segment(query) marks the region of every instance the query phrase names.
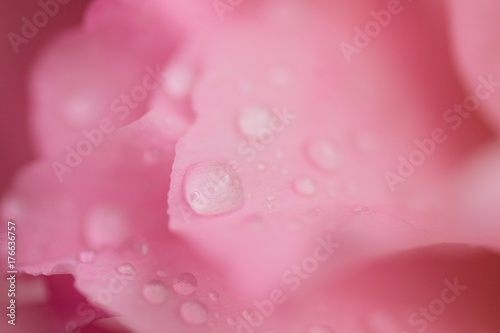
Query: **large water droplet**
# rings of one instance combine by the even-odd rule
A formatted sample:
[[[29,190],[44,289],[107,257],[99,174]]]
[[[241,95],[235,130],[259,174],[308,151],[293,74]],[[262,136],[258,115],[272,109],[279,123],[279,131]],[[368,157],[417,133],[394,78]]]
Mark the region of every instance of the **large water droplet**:
[[[189,301],[182,304],[180,310],[181,318],[188,324],[195,325],[199,325],[208,322],[208,313],[207,309],[205,305],[199,302],[195,301]]]
[[[293,188],[298,194],[305,195],[311,195],[315,194],[316,190],[316,183],[311,178],[307,177],[300,177],[296,179],[295,179],[293,183]]]
[[[160,282],[158,282],[154,281],[156,282],[151,282],[147,284],[143,287],[142,294],[146,301],[153,304],[159,304],[165,302],[168,296],[168,289]]]
[[[239,115],[237,124],[240,131],[244,136],[251,137],[256,137],[260,133],[262,129],[267,128],[271,119],[272,119],[273,115],[268,109],[262,106],[258,105],[252,105],[246,107],[242,109]]]
[[[99,250],[108,247],[117,247],[129,236],[129,225],[124,212],[118,208],[111,205],[99,205],[93,207],[88,211],[84,226],[84,235],[89,247]]]
[[[331,171],[337,169],[339,164],[339,156],[334,146],[328,141],[319,140],[309,143],[306,147],[307,154],[312,163],[317,167],[323,170],[327,171]]]
[[[223,164],[213,163],[206,163],[191,167],[186,173],[184,180],[184,196],[190,207],[197,213],[201,215],[216,215],[230,212],[238,209],[243,205],[244,199],[244,193],[239,179],[230,168],[226,168]]]
[[[334,333],[333,329],[325,325],[318,325],[311,327],[308,331],[308,333]]]
[[[197,284],[197,280],[195,276],[189,273],[184,272],[186,273],[182,273],[174,280],[173,284],[173,288],[178,294],[183,295],[188,295],[192,294],[196,290]]]
[[[137,271],[135,267],[129,263],[124,263],[117,267],[117,272],[122,275],[130,276],[134,276],[137,275]]]

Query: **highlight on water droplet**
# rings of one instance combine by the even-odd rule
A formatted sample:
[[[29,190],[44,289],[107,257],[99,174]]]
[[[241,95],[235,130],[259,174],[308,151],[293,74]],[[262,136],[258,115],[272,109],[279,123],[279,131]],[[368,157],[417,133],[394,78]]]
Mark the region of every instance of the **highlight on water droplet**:
[[[241,208],[244,202],[244,192],[241,183],[239,179],[232,169],[221,163],[210,162],[196,165],[189,168],[186,172],[184,179],[184,197],[188,204],[194,212],[204,216],[217,215],[231,212]]]
[[[137,275],[137,271],[135,267],[131,264],[129,263],[125,263],[120,265],[117,267],[117,272],[122,275],[129,276],[133,276]]]
[[[243,108],[240,112],[238,116],[237,123],[238,128],[241,134],[246,137],[255,137],[265,128],[269,127],[269,123],[273,116],[272,112],[267,108],[263,106],[259,105],[250,105]]]
[[[125,241],[130,232],[129,227],[129,222],[123,210],[113,205],[96,205],[88,210],[84,225],[84,236],[90,248],[98,250],[106,248],[115,248]]]
[[[267,166],[266,165],[264,162],[259,162],[257,165],[258,170],[263,171],[265,170]]]
[[[197,280],[196,278],[193,274],[185,272],[180,274],[179,275],[173,282],[173,288],[178,294],[183,295],[189,295],[195,292],[195,291],[197,287]]]
[[[316,193],[316,184],[313,179],[312,179],[308,177],[297,177],[293,182],[293,189],[299,194],[308,196],[312,195]]]
[[[168,297],[168,290],[164,284],[158,281],[153,281],[148,283],[143,287],[142,292],[144,299],[148,302],[152,304],[160,304],[166,301]]]
[[[197,301],[187,301],[182,304],[180,308],[180,314],[185,323],[192,325],[200,325],[206,323],[208,320],[208,311],[205,305]]]
[[[326,171],[332,171],[337,169],[340,161],[338,153],[336,149],[333,144],[328,141],[324,140],[317,140],[311,142],[306,145],[306,152],[308,157],[313,164],[320,169]]]

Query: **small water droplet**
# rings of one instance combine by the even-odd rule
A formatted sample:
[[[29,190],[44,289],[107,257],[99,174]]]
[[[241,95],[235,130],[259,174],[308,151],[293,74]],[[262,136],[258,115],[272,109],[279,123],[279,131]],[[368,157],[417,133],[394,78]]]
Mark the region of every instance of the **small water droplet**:
[[[214,163],[206,163],[191,167],[186,173],[184,180],[184,195],[185,199],[193,211],[204,216],[228,213],[238,209],[243,205],[244,199],[244,192],[239,179],[231,169],[223,167],[225,165]]]
[[[219,298],[220,297],[218,293],[216,292],[212,292],[208,295],[210,299],[210,300],[215,301],[217,301]]]
[[[134,276],[137,275],[137,271],[135,267],[129,263],[125,263],[120,265],[117,267],[117,272],[122,275],[130,276]]]
[[[239,115],[237,124],[241,134],[247,137],[254,137],[258,136],[261,131],[269,126],[269,123],[273,116],[271,112],[268,108],[258,105],[251,105],[242,109]]]
[[[267,197],[267,200],[269,201],[273,201],[277,198],[273,195],[271,195]]]
[[[194,81],[194,73],[193,69],[189,66],[185,64],[177,64],[168,68],[167,73],[164,77],[163,87],[165,91],[170,97],[179,98],[184,98],[188,96]]]
[[[113,248],[118,246],[125,241],[129,234],[129,224],[125,213],[120,209],[112,205],[99,205],[91,208],[88,212],[85,220],[84,229],[84,235],[88,245],[92,248],[97,250],[109,247]]]
[[[277,67],[272,70],[270,74],[270,79],[271,83],[277,86],[282,87],[287,85],[290,81],[290,74],[286,69],[281,67]]]
[[[160,150],[156,149],[152,149],[150,150],[144,151],[143,156],[143,160],[145,164],[151,165],[157,163],[160,159],[161,155]]]
[[[333,329],[325,325],[319,325],[311,327],[308,331],[308,333],[334,333]]]
[[[168,277],[169,275],[167,271],[163,269],[159,269],[156,271],[156,275],[160,277]]]
[[[232,317],[228,317],[226,321],[229,325],[234,325],[236,322],[235,318],[231,316]]]
[[[186,273],[182,273],[174,280],[173,284],[173,288],[178,294],[183,295],[188,295],[192,294],[196,290],[197,284],[197,280],[195,276],[189,273],[184,272]]]
[[[311,178],[307,177],[300,177],[296,179],[295,179],[293,183],[293,188],[298,194],[305,195],[311,195],[315,194],[316,190],[316,183]]]
[[[168,289],[160,282],[150,282],[143,287],[142,294],[145,300],[153,304],[159,304],[165,302],[168,296]]]
[[[85,263],[90,263],[94,260],[95,256],[95,251],[91,250],[86,250],[88,251],[84,251],[79,254],[79,258],[80,262]]]
[[[266,165],[265,163],[261,162],[257,164],[257,166],[258,170],[263,171],[265,170],[267,166]]]
[[[326,141],[319,140],[309,143],[306,148],[307,154],[312,163],[317,167],[323,170],[327,171],[331,171],[337,169],[339,164],[339,156],[334,146],[330,142]]]
[[[208,311],[205,305],[197,301],[187,301],[181,305],[180,311],[181,317],[187,324],[196,325],[205,324],[208,320]]]
[[[132,257],[141,257],[147,255],[149,251],[149,246],[145,239],[142,238],[142,237],[136,236],[127,240],[122,247],[122,252],[126,255]]]
[[[369,215],[370,213],[369,209],[364,206],[358,205],[357,205],[353,207],[351,211],[356,215]]]

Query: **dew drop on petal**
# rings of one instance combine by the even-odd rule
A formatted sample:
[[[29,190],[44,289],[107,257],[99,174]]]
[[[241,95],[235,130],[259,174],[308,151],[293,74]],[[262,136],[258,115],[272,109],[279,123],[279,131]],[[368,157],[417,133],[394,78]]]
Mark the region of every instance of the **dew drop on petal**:
[[[293,188],[297,193],[302,195],[306,195],[306,196],[315,194],[316,190],[316,183],[311,178],[307,177],[300,177],[296,179],[295,179],[293,183]]]
[[[258,170],[263,171],[266,169],[266,164],[262,162],[258,163],[257,166]]]
[[[125,263],[120,265],[117,267],[117,272],[122,275],[127,276],[133,276],[137,275],[137,271],[135,267],[129,263]]]
[[[168,296],[168,290],[165,285],[164,285],[160,282],[150,282],[144,286],[142,290],[142,294],[145,300],[150,303],[153,304],[159,304],[165,302]]]
[[[358,215],[369,215],[370,213],[369,209],[367,207],[359,205],[357,205],[353,207],[351,211],[352,211],[353,214]]]
[[[323,325],[318,325],[311,327],[308,331],[308,333],[336,333],[330,327]]]
[[[185,323],[192,325],[198,325],[206,323],[208,320],[208,311],[205,305],[197,301],[187,301],[182,304],[180,308],[180,314]]]
[[[245,107],[241,110],[239,115],[237,124],[241,134],[247,137],[256,137],[260,133],[262,129],[267,128],[271,119],[272,119],[273,115],[270,110],[262,106],[256,105],[252,105]]]
[[[169,68],[168,71],[164,77],[163,87],[165,91],[170,97],[179,98],[184,98],[188,96],[192,86],[194,79],[194,73],[193,69],[186,65],[182,65],[178,64]]]
[[[87,213],[84,225],[84,235],[89,247],[99,250],[108,247],[117,247],[129,236],[129,225],[125,213],[119,208],[109,205],[98,205],[91,208]]]
[[[209,296],[210,300],[215,301],[217,301],[219,298],[220,297],[218,293],[216,292],[210,292],[208,296]]]
[[[169,275],[167,271],[163,269],[159,269],[156,271],[156,275],[160,277],[168,277]]]
[[[131,257],[140,257],[144,256],[149,253],[149,245],[146,240],[141,237],[137,236],[134,236],[126,241],[123,245],[121,249],[123,254],[124,254]]]
[[[273,201],[277,198],[273,195],[271,195],[267,197],[267,200],[269,201]]]
[[[185,272],[186,273],[181,273],[173,282],[173,288],[178,294],[183,295],[189,295],[193,293],[196,289],[197,285],[197,281],[196,277],[192,274]]]
[[[308,144],[306,148],[307,154],[308,157],[315,166],[325,171],[331,171],[337,169],[339,164],[339,156],[337,151],[333,145],[329,141],[317,140],[319,141],[314,141]]]
[[[86,250],[88,251],[83,251],[79,254],[79,258],[80,262],[85,263],[90,263],[94,260],[95,256],[95,252],[92,250]]]
[[[143,160],[145,164],[150,165],[156,164],[160,159],[161,155],[160,150],[156,149],[151,149],[143,152]]]
[[[243,205],[244,199],[244,192],[240,180],[233,171],[222,164],[214,163],[206,163],[193,166],[188,169],[184,178],[184,197],[187,202],[193,211],[204,216],[217,215],[231,212],[237,210]]]

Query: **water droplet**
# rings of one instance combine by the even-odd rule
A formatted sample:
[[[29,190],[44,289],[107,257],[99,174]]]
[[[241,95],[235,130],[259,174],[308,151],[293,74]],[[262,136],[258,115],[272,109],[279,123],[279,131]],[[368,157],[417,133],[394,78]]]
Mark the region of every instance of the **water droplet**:
[[[258,170],[263,171],[266,169],[266,164],[262,162],[258,163],[257,166]]]
[[[90,263],[94,260],[95,256],[95,252],[91,250],[86,250],[88,251],[84,251],[79,254],[79,258],[80,262],[85,263]]]
[[[168,296],[168,289],[160,282],[150,282],[143,287],[142,294],[145,300],[153,304],[159,304],[165,302]]]
[[[261,130],[268,127],[269,123],[273,116],[271,112],[266,108],[262,106],[256,105],[252,105],[244,108],[241,111],[238,118],[238,127],[240,131],[244,136],[251,137],[257,137]]]
[[[300,177],[296,179],[295,179],[293,183],[293,188],[298,194],[305,195],[313,195],[316,191],[316,183],[311,178],[307,177]]]
[[[273,195],[271,195],[267,197],[267,200],[269,201],[273,201],[277,198]]]
[[[161,155],[160,150],[156,149],[150,149],[152,150],[148,150],[144,151],[143,156],[143,160],[145,164],[151,165],[157,163],[160,159]]]
[[[325,325],[319,325],[311,327],[308,331],[308,333],[334,333],[333,329]]]
[[[192,85],[194,81],[194,73],[193,69],[189,66],[182,64],[176,64],[168,69],[167,73],[164,77],[163,87],[165,91],[170,97],[179,98],[184,98],[188,96],[190,92]]]
[[[327,171],[331,171],[337,169],[339,164],[339,157],[337,152],[334,146],[330,142],[321,140],[309,143],[306,148],[308,157],[315,166],[323,170]]]
[[[369,215],[370,213],[369,209],[365,207],[360,205],[357,205],[353,207],[351,211],[356,215]]]
[[[189,273],[182,273],[174,280],[173,284],[173,288],[178,294],[183,295],[188,295],[193,294],[196,289],[197,285],[197,281],[194,275],[193,275]]]
[[[130,276],[134,276],[137,275],[137,271],[136,268],[132,265],[128,263],[124,263],[117,267],[117,272],[122,275]]]
[[[277,86],[282,87],[287,85],[290,81],[290,74],[286,69],[281,67],[277,67],[272,70],[270,74],[270,79],[271,83]]]
[[[91,208],[87,214],[84,226],[84,235],[88,245],[92,248],[97,250],[109,247],[116,247],[125,241],[129,234],[129,225],[125,213],[120,209],[111,205],[99,205]]]
[[[232,317],[228,317],[226,321],[229,325],[234,325],[236,322],[235,318],[231,316]]]
[[[125,255],[133,257],[141,257],[146,255],[149,251],[149,246],[145,239],[141,238],[143,237],[136,236],[127,240],[124,244],[122,248],[122,251]]]
[[[156,275],[160,277],[168,277],[169,275],[167,271],[162,269],[160,269],[156,271]]]
[[[204,164],[200,164],[190,168],[186,173],[184,180],[184,196],[191,209],[197,213],[204,216],[228,213],[238,209],[243,205],[244,199],[244,192],[239,179],[230,168],[226,168],[221,164],[208,163]]]
[[[199,302],[195,301],[187,301],[181,305],[180,311],[181,317],[187,324],[196,325],[205,324],[208,320],[208,311],[205,305]]]
[[[215,301],[217,301],[219,298],[220,297],[218,293],[216,292],[212,292],[208,295],[210,299],[210,300]]]

